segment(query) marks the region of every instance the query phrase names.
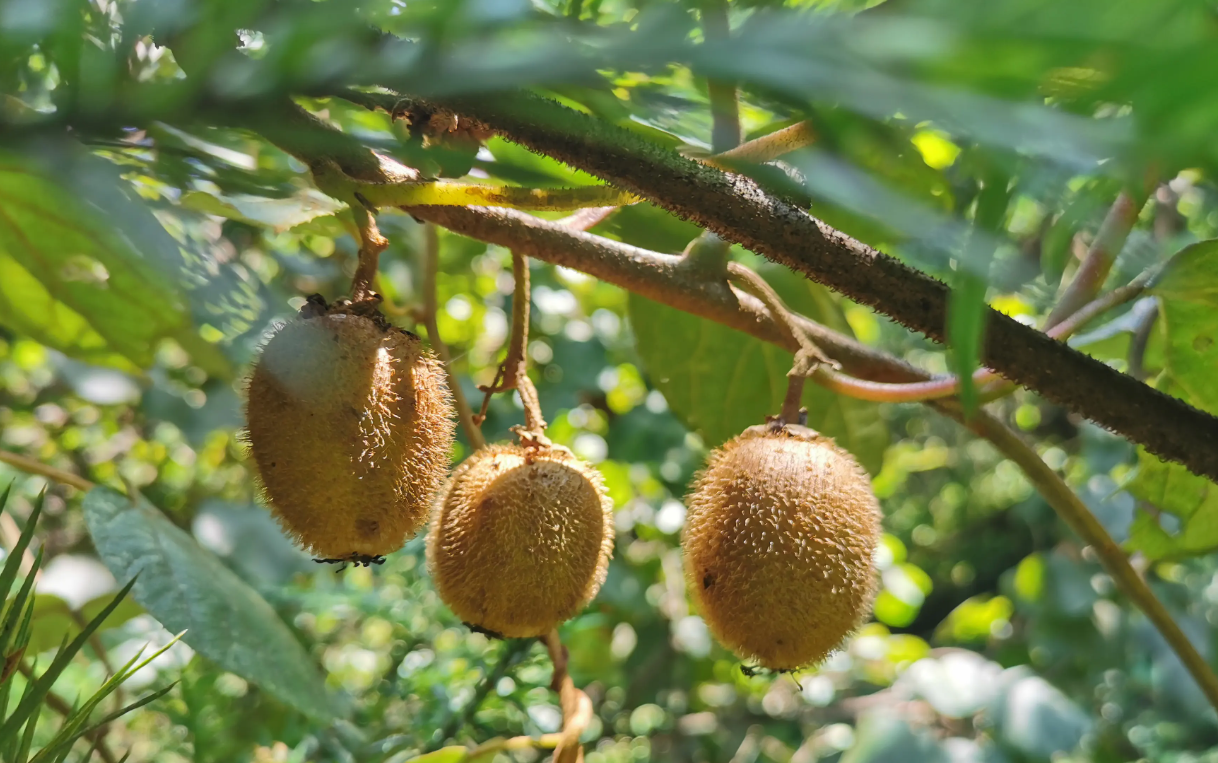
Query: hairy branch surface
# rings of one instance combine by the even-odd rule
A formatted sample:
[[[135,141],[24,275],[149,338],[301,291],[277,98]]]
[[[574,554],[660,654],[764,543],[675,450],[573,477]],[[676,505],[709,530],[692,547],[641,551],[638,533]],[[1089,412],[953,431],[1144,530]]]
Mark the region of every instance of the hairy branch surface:
[[[800,208],[770,194],[749,178],[723,172],[665,150],[626,130],[576,112],[547,99],[524,93],[451,99],[429,106],[451,111],[528,148],[550,156],[650,200],[674,214],[792,269],[941,342],[945,341],[949,288],[936,280],[826,225]],[[1126,375],[992,309],[987,309],[981,362],[1004,377],[1141,444],[1160,457],[1181,463],[1195,472],[1218,480],[1218,419]]]

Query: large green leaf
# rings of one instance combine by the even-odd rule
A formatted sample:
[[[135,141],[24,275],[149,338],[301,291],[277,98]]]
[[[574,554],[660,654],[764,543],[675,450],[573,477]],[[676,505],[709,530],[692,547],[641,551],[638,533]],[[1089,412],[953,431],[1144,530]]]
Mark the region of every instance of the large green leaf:
[[[1211,412],[1218,411],[1218,374],[1213,373],[1218,366],[1218,240],[1208,240],[1188,246],[1176,256],[1153,290],[1160,298],[1163,326],[1166,338],[1165,357],[1166,369],[1185,396],[1195,405]]]
[[[1161,302],[1165,373],[1158,387],[1212,413],[1218,411],[1218,291],[1218,241],[1208,240],[1186,247],[1174,259],[1153,290]],[[1218,549],[1218,485],[1178,464],[1165,462],[1139,448],[1138,470],[1126,488],[1134,497],[1151,505],[1155,511],[1173,516],[1179,527],[1165,528],[1161,517],[1140,509],[1130,530],[1129,546],[1155,559],[1200,555]]]
[[[692,429],[699,430],[708,446],[715,447],[753,425],[764,423],[766,416],[778,414],[787,386],[787,374],[794,357],[773,345],[707,320],[632,294],[629,303],[638,351],[653,384],[663,393],[674,413]],[[813,384],[806,385],[803,401],[809,412],[808,425],[834,439],[853,454],[873,474],[879,471],[889,435],[875,405],[839,396]],[[829,300],[797,306],[806,314],[819,320],[823,317],[808,306],[831,313],[837,309]],[[830,325],[845,323],[839,315],[823,318]]]
[[[986,293],[991,265],[995,252],[993,236],[1004,229],[1004,220],[1010,196],[1008,188],[1009,177],[1004,173],[992,171],[988,173],[978,196],[973,225],[949,301],[947,321],[947,331],[953,369],[960,381],[959,397],[966,417],[971,417],[979,405],[979,397],[972,376],[979,366],[987,312]]]
[[[68,355],[95,363],[135,369],[149,366],[159,341],[172,337],[194,355],[197,363],[212,373],[228,374],[228,363],[214,346],[203,341],[195,331],[182,290],[151,258],[165,253],[143,251],[113,223],[119,218],[125,227],[160,226],[145,207],[129,199],[114,182],[106,201],[109,206],[122,205],[121,216],[108,208],[105,213],[22,157],[0,153],[0,322]]]
[[[1139,448],[1137,472],[1126,488],[1131,494],[1179,520],[1179,531],[1170,534],[1152,513],[1140,509],[1130,530],[1129,547],[1153,559],[1198,555],[1218,549],[1218,485],[1187,470],[1184,466],[1163,461]]]
[[[317,719],[328,720],[335,714],[326,694],[325,683],[313,660],[271,606],[213,555],[199,546],[190,536],[145,502],[136,503],[108,488],[96,488],[85,495],[84,506],[86,521],[101,558],[120,581],[140,574],[132,596],[170,631],[186,631],[183,641],[223,668],[249,680],[285,703]]]

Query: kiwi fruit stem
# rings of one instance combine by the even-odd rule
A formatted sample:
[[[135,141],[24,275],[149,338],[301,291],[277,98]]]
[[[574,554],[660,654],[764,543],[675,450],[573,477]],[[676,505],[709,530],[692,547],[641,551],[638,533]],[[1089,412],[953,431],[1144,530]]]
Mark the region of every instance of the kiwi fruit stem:
[[[563,723],[558,744],[555,748],[553,759],[556,763],[573,763],[582,759],[582,748],[579,741],[581,735],[591,721],[593,710],[591,701],[585,692],[576,687],[567,670],[568,654],[566,647],[562,645],[557,630],[552,630],[542,638],[554,667],[551,688],[559,694]]]
[[[786,424],[806,425],[807,411],[800,406],[805,380],[822,366],[827,365],[835,369],[841,367],[817,347],[813,341],[798,327],[786,306],[770,285],[758,274],[739,263],[731,262],[727,264],[728,278],[737,282],[748,292],[760,299],[772,315],[775,321],[799,348],[795,355],[792,368],[788,373],[789,382],[779,418]]]
[[[543,417],[538,393],[527,373],[527,350],[530,313],[530,279],[527,258],[516,251],[512,251],[514,287],[511,336],[506,357],[491,385],[479,387],[486,394],[480,411],[474,418],[475,425],[480,425],[485,418],[491,396],[498,392],[516,389],[523,403],[525,418],[525,426],[512,428],[521,438],[522,444],[531,441],[547,441],[544,436],[547,424]]]

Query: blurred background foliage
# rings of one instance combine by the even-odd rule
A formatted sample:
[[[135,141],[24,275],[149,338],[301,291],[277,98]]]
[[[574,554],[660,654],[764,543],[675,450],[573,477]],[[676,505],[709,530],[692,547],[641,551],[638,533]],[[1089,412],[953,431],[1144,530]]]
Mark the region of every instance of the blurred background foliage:
[[[381,84],[428,96],[528,87],[680,151],[707,154],[713,129],[706,80],[738,83],[746,139],[809,118],[818,140],[758,177],[809,199],[818,218],[949,282],[980,275],[989,304],[1030,324],[1043,320],[1121,188],[1153,187],[1108,279],[1115,286],[1218,229],[1218,82],[1213,73],[1218,6],[1207,0],[991,0],[789,0],[368,0],[357,5],[337,0],[3,0],[0,4],[0,447],[105,486],[87,493],[0,464],[0,482],[15,485],[0,537],[12,550],[40,491],[48,490],[36,540],[43,552],[27,661],[78,633],[137,568],[142,581],[54,684],[60,698],[86,696],[141,646],[188,633],[125,683],[127,693],[180,681],[166,696],[109,726],[104,746],[135,761],[250,763],[405,761],[442,745],[556,731],[561,720],[543,647],[471,634],[439,602],[427,578],[420,538],[375,569],[323,570],[289,544],[260,505],[240,434],[243,373],[266,334],[314,293],[345,295],[358,249],[339,204],[312,189],[304,166],[252,132],[224,128],[225,115],[287,92],[344,131],[428,174],[545,187],[594,183],[594,179],[494,137],[483,147],[429,147],[405,125],[332,96],[343,87]],[[1010,461],[923,406],[866,404],[809,388],[810,420],[852,450],[871,473],[886,514],[875,619],[824,666],[790,675],[749,677],[712,639],[685,596],[678,545],[685,487],[710,448],[777,410],[790,357],[769,345],[566,269],[533,261],[531,358],[551,436],[600,468],[616,506],[618,541],[608,580],[592,607],[562,627],[575,680],[593,699],[596,717],[584,736],[589,763],[646,760],[810,763],[1218,760],[1218,719],[1173,654]],[[1206,656],[1218,642],[1218,489],[1021,390],[994,403],[1137,558],[1148,579]],[[1209,411],[1218,409],[1212,346],[1218,255],[1203,242],[1149,296],[1097,321],[1072,344]],[[437,322],[467,396],[491,381],[507,340],[512,284],[509,252],[440,230]],[[937,374],[950,369],[942,348],[736,247],[798,311]],[[394,320],[409,328],[423,299],[424,227],[406,215],[385,214],[380,287]],[[592,232],[660,252],[679,253],[700,231],[646,203],[620,209]],[[983,179],[998,171],[1011,180],[992,258],[970,258],[964,245]],[[523,420],[518,400],[498,395],[483,430],[494,442]],[[705,15],[727,13],[731,37],[704,34]],[[500,756],[535,761],[539,750]]]

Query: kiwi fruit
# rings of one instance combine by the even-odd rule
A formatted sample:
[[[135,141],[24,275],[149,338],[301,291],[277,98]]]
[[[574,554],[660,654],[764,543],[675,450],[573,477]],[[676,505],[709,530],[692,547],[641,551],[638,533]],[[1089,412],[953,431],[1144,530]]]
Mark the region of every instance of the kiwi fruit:
[[[374,309],[357,312],[344,302],[330,308],[313,296],[297,318],[283,325],[261,349],[248,384],[246,436],[268,506],[288,535],[323,561],[384,561],[380,557],[400,548],[427,520],[434,497],[447,474],[455,428],[451,399],[442,365],[415,335],[392,326]]]
[[[540,637],[574,615],[594,598],[605,578],[614,538],[612,505],[599,472],[563,447],[522,435],[522,442],[497,444],[474,452],[457,468],[438,501],[428,537],[427,556],[436,589],[447,606],[470,627],[478,631],[511,638]]]
[[[696,477],[687,500],[687,516],[682,538],[687,585],[713,636],[743,659],[756,659],[763,668],[786,671],[819,664],[868,617],[877,587],[873,558],[880,535],[880,509],[866,473],[849,453],[810,428],[776,423],[749,428],[710,454],[706,468]]]

